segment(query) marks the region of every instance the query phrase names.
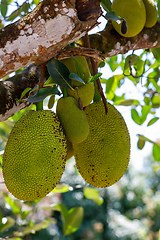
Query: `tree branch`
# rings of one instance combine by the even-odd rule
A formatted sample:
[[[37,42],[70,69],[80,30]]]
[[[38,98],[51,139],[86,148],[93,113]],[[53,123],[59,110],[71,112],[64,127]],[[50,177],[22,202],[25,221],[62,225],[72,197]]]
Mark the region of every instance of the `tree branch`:
[[[30,13],[21,19],[14,23],[0,30],[0,78],[4,77],[10,73],[33,63],[37,65],[44,63],[52,58],[55,58],[59,51],[70,43],[80,38],[95,25],[97,20],[101,13],[100,5],[99,4],[99,0],[88,1],[86,0],[81,1],[79,0],[44,0]],[[87,7],[87,13],[85,10]]]
[[[129,50],[146,49],[159,48],[160,46],[160,22],[157,22],[157,23],[154,27],[150,28],[144,28],[137,36],[130,38],[125,38],[118,34],[114,29],[110,21],[106,26],[105,30],[102,31],[96,34],[90,35],[91,48],[99,50],[102,53],[105,58],[108,57],[114,56],[114,55],[127,53]],[[82,37],[82,44],[83,46],[85,41]]]
[[[28,102],[20,102],[17,100],[21,98],[21,94],[25,89],[29,87],[32,88],[39,82],[40,78],[40,66],[30,65],[30,66],[26,68],[26,69],[14,76],[4,81],[0,81],[0,100],[1,98],[0,105],[0,121],[3,121],[7,119],[13,115],[20,110],[29,106],[31,104]]]

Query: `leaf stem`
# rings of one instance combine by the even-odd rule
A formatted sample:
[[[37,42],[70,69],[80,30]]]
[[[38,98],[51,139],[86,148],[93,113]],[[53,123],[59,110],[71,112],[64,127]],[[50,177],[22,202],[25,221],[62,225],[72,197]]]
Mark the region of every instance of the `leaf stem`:
[[[36,111],[41,110],[43,110],[43,100],[40,101],[35,103],[36,107]]]

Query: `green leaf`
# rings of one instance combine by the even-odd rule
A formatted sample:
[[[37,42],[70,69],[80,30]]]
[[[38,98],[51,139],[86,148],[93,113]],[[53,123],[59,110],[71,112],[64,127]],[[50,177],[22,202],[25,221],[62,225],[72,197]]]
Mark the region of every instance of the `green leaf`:
[[[53,94],[57,94],[60,95],[60,94],[59,90],[55,87],[43,87],[45,88],[40,88],[36,94],[32,96],[31,96],[27,99],[25,99],[29,102],[37,102],[41,101],[47,97],[48,96]]]
[[[107,81],[105,79],[106,87],[106,91],[107,99],[112,100],[115,94],[115,92],[121,79],[125,78],[124,77],[123,75],[114,75],[114,76],[109,78]],[[101,80],[102,84],[104,81],[102,78]]]
[[[145,145],[145,141],[141,139],[139,139],[137,143],[137,145],[138,149],[142,150]]]
[[[158,144],[154,144],[153,147],[152,153],[155,160],[156,161],[158,161],[159,163],[160,159],[160,146]]]
[[[101,77],[102,73],[98,73],[93,76],[90,76],[92,77],[88,79],[87,82],[88,83],[94,82],[95,81],[99,78]]]
[[[111,11],[111,5],[110,0],[102,0],[101,3],[101,4],[104,9],[104,10],[108,12],[109,11]]]
[[[160,229],[159,232],[158,240],[160,240]]]
[[[43,210],[47,210],[52,211],[50,210],[54,211],[58,211],[61,212],[62,216],[62,221],[64,222],[66,218],[68,213],[68,209],[66,208],[67,207],[62,204],[57,204],[53,206],[43,207]]]
[[[124,70],[125,70],[131,66],[131,65],[135,65],[139,60],[139,56],[138,56],[134,54],[133,55],[131,54],[130,56],[129,54],[125,60]]]
[[[53,80],[51,76],[50,76],[44,84],[44,86],[51,86],[56,85],[55,81]]]
[[[97,189],[89,187],[84,187],[83,192],[84,192],[84,196],[89,199],[92,199],[97,205],[101,205],[103,203],[103,199],[99,196],[99,193]]]
[[[112,11],[108,12],[107,12],[104,17],[106,18],[104,19],[116,21],[119,25],[121,22],[122,18],[118,17],[117,13]]]
[[[139,125],[143,124],[145,121],[149,113],[150,113],[151,105],[144,105],[146,106],[142,106],[141,115],[141,116],[139,115],[136,109],[131,109],[131,115],[133,120]]]
[[[21,11],[20,12],[20,8],[17,9],[10,14],[7,19],[7,21],[12,21],[17,17],[19,16]]]
[[[74,73],[70,73],[69,78],[75,80],[84,84],[86,83],[78,76],[78,75]]]
[[[30,4],[28,2],[24,2],[21,6],[21,12],[23,12],[28,13],[29,7],[30,9]]]
[[[141,119],[141,123],[142,125],[145,121],[149,113],[150,113],[151,105],[144,105],[146,106],[142,106],[142,110],[141,112],[142,114]]]
[[[156,172],[160,170],[160,165],[157,164],[153,164],[152,167],[153,171]]]
[[[139,101],[135,99],[130,99],[126,100],[124,99],[120,99],[122,100],[118,100],[114,102],[114,105],[118,105],[129,106],[134,106],[132,105],[137,106],[141,103]]]
[[[158,119],[159,121],[159,117],[155,117],[153,118],[148,122],[147,126],[150,126],[156,122],[157,122]]]
[[[25,228],[24,229],[22,232],[22,234],[23,236],[34,232],[39,231],[42,229],[47,228],[49,226],[50,222],[49,220],[46,220],[40,223],[38,223],[32,226],[28,226]]]
[[[10,198],[7,194],[3,193],[4,197],[5,195],[5,200],[9,205],[12,209],[12,212],[16,215],[20,213],[21,213],[22,206],[20,201],[16,199],[14,200]]]
[[[67,218],[65,220],[63,224],[63,230],[64,236],[74,233],[78,229],[81,224],[83,219],[84,211],[82,207],[74,207],[70,209],[67,214]]]
[[[151,143],[155,144],[155,142],[144,136],[140,134],[137,134],[137,136],[138,136],[140,140],[147,141]]]
[[[56,189],[55,187],[53,191],[52,189],[52,192],[57,193],[64,193],[69,191],[70,186],[66,184],[57,184]]]
[[[160,48],[155,48],[151,49],[151,50],[155,58],[159,63],[160,61]]]
[[[49,73],[53,80],[59,85],[64,88],[71,89],[72,89],[72,82],[70,78],[69,77],[70,73],[68,68],[67,68],[65,64],[60,61],[56,59],[53,59],[48,62],[47,67]]]
[[[14,225],[16,221],[12,218],[9,216],[7,216],[6,219],[7,220],[6,223],[1,225],[0,228],[0,232],[2,232],[10,228]]]
[[[138,124],[139,125],[141,125],[141,119],[136,109],[131,109],[131,116],[134,122]]]
[[[22,99],[26,94],[26,93],[30,91],[32,89],[29,87],[25,89],[22,93],[20,99]]]
[[[3,3],[1,3],[1,13],[4,18],[6,17],[6,15],[8,8],[8,1],[7,0],[3,0]]]
[[[39,4],[40,0],[33,0],[33,1],[36,5],[37,6]]]
[[[48,107],[50,110],[53,106],[55,102],[55,95],[51,95],[49,100],[48,103]]]
[[[102,61],[98,62],[98,68],[102,68],[105,67],[105,61]]]
[[[75,62],[75,65],[78,76],[82,79],[84,79],[84,75],[83,68],[79,60],[75,58],[73,58]]]

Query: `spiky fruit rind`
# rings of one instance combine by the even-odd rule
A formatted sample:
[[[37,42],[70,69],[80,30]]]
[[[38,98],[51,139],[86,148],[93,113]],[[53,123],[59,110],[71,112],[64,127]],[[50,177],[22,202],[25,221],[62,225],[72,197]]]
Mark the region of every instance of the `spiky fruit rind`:
[[[146,10],[146,18],[145,27],[150,28],[154,26],[156,24],[157,20],[157,12],[155,2],[152,0],[143,0]]]
[[[85,112],[89,123],[90,128],[90,132],[86,140],[79,144],[73,144],[74,154],[76,160],[76,164],[79,171],[85,181],[92,185],[96,187],[104,188],[112,185],[118,181],[125,173],[129,163],[130,149],[130,138],[128,130],[125,122],[122,116],[116,109],[114,106],[108,103],[108,114],[106,115],[103,103],[101,102],[94,102],[85,108]]]
[[[122,21],[121,24],[116,23],[118,22],[112,21],[113,26],[117,32],[121,35],[125,37],[133,37],[140,33],[141,31],[144,27],[146,20],[146,10],[144,5],[143,0],[113,0],[112,6],[112,10],[116,12],[118,16],[122,17],[126,20],[127,24],[127,32],[124,34],[122,34],[121,29]]]
[[[21,200],[29,201],[36,200],[45,196],[56,186],[60,179],[63,173],[65,165],[67,152],[66,145],[66,141],[64,133],[59,120],[56,115],[52,111],[46,110],[40,111],[29,111],[21,117],[19,121],[15,125],[12,130],[7,143],[4,154],[3,159],[3,163],[2,167],[4,180],[7,187],[9,191],[12,195]]]
[[[84,107],[90,104],[92,101],[94,97],[94,83],[92,82],[93,83],[86,84],[82,86],[78,87],[78,95],[76,90],[68,89],[67,88],[68,95],[74,97],[78,102],[78,98],[79,96],[83,104],[83,108]]]
[[[77,101],[72,97],[63,97],[59,99],[57,103],[56,113],[60,121],[65,133],[66,137],[70,142],[75,143],[79,143],[85,140],[87,137],[89,133],[89,126],[86,115],[85,115],[84,111],[79,109]]]

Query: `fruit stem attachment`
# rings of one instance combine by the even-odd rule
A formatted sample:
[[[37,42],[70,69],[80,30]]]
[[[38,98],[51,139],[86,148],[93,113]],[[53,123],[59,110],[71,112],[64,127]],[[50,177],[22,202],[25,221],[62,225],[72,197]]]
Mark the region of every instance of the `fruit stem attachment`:
[[[45,68],[46,68],[45,64],[42,64],[41,67],[41,78],[40,79],[39,88],[42,88],[44,84],[45,72]]]
[[[36,111],[41,110],[43,110],[43,100],[40,101],[35,103],[36,107]]]
[[[96,81],[95,87],[95,91],[96,95],[95,96],[94,101],[98,101],[96,100],[101,101],[99,100],[100,98],[96,92],[96,88],[98,91],[100,96],[101,96],[104,106],[106,114],[108,113],[108,110],[106,98],[105,98],[103,90],[101,84],[99,77]],[[97,64],[94,58],[90,57],[91,65],[92,63],[93,72],[93,76],[98,73],[97,66]],[[88,33],[86,33],[85,36],[85,40],[86,46],[87,48],[91,48],[90,41]]]
[[[68,94],[67,89],[62,87],[62,91],[64,99],[66,97],[68,97]]]
[[[78,98],[78,107],[81,109],[79,110],[83,110],[83,104],[81,98],[79,97],[78,88],[79,87],[75,87],[75,90],[77,94]]]

